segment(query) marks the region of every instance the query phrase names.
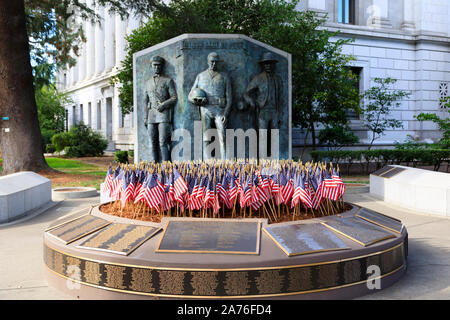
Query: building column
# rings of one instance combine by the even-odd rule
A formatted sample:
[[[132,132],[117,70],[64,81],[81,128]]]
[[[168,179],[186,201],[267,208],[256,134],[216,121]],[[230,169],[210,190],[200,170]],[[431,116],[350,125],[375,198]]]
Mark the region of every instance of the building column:
[[[79,72],[78,77],[79,81],[83,81],[86,77],[86,45],[87,44],[83,43],[80,51],[80,55],[77,62],[79,69],[78,74]]]
[[[413,32],[415,30],[414,15],[414,6],[413,1],[409,0],[404,0],[403,3],[403,21],[401,25],[402,30],[409,32]]]
[[[74,64],[76,65],[70,68],[70,79],[69,81],[70,85],[68,86],[74,86],[78,80],[78,64]],[[73,56],[73,51],[72,54]]]
[[[392,27],[389,18],[389,0],[372,0],[372,6],[368,7],[368,12],[370,16],[368,20],[368,26],[376,28],[387,28]]]
[[[80,56],[77,58],[78,72],[78,80],[79,82],[83,81],[86,77],[86,43],[81,43],[79,51]],[[83,20],[79,17],[77,17],[77,23],[83,25],[83,29],[85,29],[85,21]]]
[[[126,35],[126,31],[127,21],[122,19],[117,13],[115,16],[115,64],[116,68],[120,68],[120,66],[121,62],[125,59],[126,38],[125,40]]]
[[[91,78],[94,74],[95,62],[95,26],[88,19],[86,22],[85,20],[86,34],[86,53],[85,57],[86,61],[86,79],[87,79]],[[94,0],[86,0],[86,4],[88,7],[92,7],[93,1]]]
[[[137,15],[132,15],[132,13],[129,17],[128,22],[127,35],[130,35],[132,32],[134,30],[140,26],[140,17]]]
[[[96,13],[100,16],[100,23],[95,23],[95,37],[94,35],[95,41],[95,66],[94,70],[96,76],[97,75],[104,71],[105,63],[105,36],[104,32],[105,28],[104,8],[99,5],[96,5],[95,8]]]
[[[102,133],[103,126],[102,125],[102,117],[103,119],[102,112],[102,108],[103,102],[102,104],[102,99],[96,99],[94,100],[95,106],[95,127],[96,131]]]
[[[102,97],[99,102],[101,103],[101,108],[100,106],[101,113],[101,117],[100,121],[101,123],[101,127],[100,131],[102,135],[106,138],[106,128],[107,124],[106,115],[106,98],[104,98]]]
[[[115,17],[109,13],[107,8],[105,8],[104,16],[105,16],[104,24],[105,30],[105,72],[111,71],[115,64],[115,54],[116,54],[114,46],[115,46]]]

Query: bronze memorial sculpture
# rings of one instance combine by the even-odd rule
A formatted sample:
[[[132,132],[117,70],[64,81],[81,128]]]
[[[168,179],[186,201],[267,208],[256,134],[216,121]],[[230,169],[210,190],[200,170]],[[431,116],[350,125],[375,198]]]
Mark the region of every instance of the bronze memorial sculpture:
[[[213,122],[217,129],[220,148],[221,159],[226,159],[225,142],[225,137],[227,121],[231,108],[232,98],[231,83],[227,73],[218,71],[219,56],[216,52],[212,52],[207,56],[208,69],[198,74],[188,97],[190,102],[200,107],[203,135],[203,160],[211,158],[211,154],[208,154],[206,146],[209,139],[207,135],[207,130],[212,129]]]
[[[275,72],[275,64],[279,61],[269,52],[265,52],[259,62],[262,68],[262,72],[253,77],[248,85],[246,90],[244,93],[244,99],[251,108],[256,111],[257,122],[256,120],[257,129],[263,129],[267,130],[280,128],[281,120],[281,104],[280,97],[281,79]],[[259,143],[267,143],[267,141],[262,141],[260,139]]]
[[[402,222],[386,215],[346,202],[344,196],[346,187],[337,165],[292,159],[291,116],[291,54],[242,35],[185,34],[135,53],[133,57],[135,122],[135,164],[111,164],[101,187],[99,204],[56,220],[45,230],[43,252],[48,283],[73,296],[83,299],[175,298],[180,299],[259,299],[263,298],[328,299],[352,298],[386,288],[395,282],[406,272],[408,249],[408,233]],[[270,132],[271,158],[250,156],[250,147],[268,147],[263,133]],[[249,149],[246,153],[237,150],[247,144]],[[177,160],[180,153],[187,157]],[[255,128],[261,131],[258,139]],[[204,69],[205,59],[209,67]]]
[[[144,114],[144,123],[150,137],[152,157],[155,162],[170,161],[170,152],[172,113],[173,106],[177,100],[177,95],[174,82],[171,78],[162,74],[164,63],[164,59],[159,56],[152,57],[152,66],[154,73],[152,77],[147,82],[145,86],[146,102],[146,106]]]

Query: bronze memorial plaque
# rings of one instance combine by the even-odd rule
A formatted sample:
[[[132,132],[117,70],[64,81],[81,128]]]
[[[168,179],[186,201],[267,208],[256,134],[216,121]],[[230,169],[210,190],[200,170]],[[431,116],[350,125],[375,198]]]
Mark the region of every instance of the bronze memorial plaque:
[[[79,239],[103,228],[110,224],[111,222],[105,220],[91,215],[86,215],[81,217],[70,222],[64,224],[47,232],[47,234],[65,243],[66,245]]]
[[[123,255],[128,255],[135,250],[146,241],[156,234],[161,228],[146,226],[114,223],[103,229],[87,239],[77,247],[80,248],[108,252]]]
[[[378,171],[373,172],[372,175],[381,176],[385,173],[391,170],[396,167],[388,166],[386,166],[382,168],[377,170]]]
[[[192,221],[180,220],[178,221],[169,221],[166,226],[157,248],[155,252],[175,253],[215,253],[238,254],[259,254],[260,232],[260,222],[234,221]]]
[[[314,223],[310,224],[294,224],[277,226],[277,225],[266,227],[263,229],[288,256],[302,255],[312,253],[327,251],[350,249],[336,234],[324,226],[318,223]]]
[[[402,222],[399,220],[365,208],[361,209],[356,215],[356,217],[360,218],[374,224],[384,228],[390,231],[400,234],[402,230],[403,226]]]
[[[393,167],[393,169],[386,172],[380,175],[381,177],[386,178],[390,178],[398,174],[406,169],[398,167]]]
[[[334,217],[322,222],[323,225],[340,234],[364,246],[368,246],[377,242],[391,238],[395,237],[393,234],[371,223],[364,221],[359,218],[355,217],[343,218],[334,218]]]

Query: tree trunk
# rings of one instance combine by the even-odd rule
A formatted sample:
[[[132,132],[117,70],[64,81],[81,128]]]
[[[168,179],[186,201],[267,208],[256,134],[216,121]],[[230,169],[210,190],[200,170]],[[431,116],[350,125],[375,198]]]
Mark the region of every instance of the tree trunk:
[[[28,38],[26,30],[25,19],[24,0],[2,1],[0,5],[0,117],[9,117],[9,120],[0,120],[0,149],[3,160],[3,174],[8,174],[20,171],[38,171],[49,168],[44,159],[41,142],[41,134],[39,126],[34,92],[32,71],[30,61]]]

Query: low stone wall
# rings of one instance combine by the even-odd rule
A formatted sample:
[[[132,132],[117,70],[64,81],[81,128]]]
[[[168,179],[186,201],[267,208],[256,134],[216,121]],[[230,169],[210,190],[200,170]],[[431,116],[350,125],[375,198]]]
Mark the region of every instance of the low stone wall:
[[[391,177],[386,177],[370,174],[370,193],[386,202],[416,211],[443,216],[450,216],[450,174],[402,166],[390,166],[406,169]]]
[[[32,210],[40,208],[51,201],[51,181],[48,179],[33,172],[19,172],[16,173],[0,177],[0,224],[10,222],[28,214]]]

